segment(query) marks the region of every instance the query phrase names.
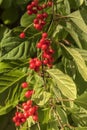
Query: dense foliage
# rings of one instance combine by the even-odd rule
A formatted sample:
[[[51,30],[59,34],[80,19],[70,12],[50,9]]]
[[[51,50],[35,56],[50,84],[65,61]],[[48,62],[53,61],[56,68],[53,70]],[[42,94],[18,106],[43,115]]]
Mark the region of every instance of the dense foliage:
[[[29,4],[30,6],[33,0],[0,0],[0,130],[87,130],[87,0],[51,0],[53,1],[45,0],[39,0],[38,4],[34,6],[34,9],[30,9]],[[16,115],[16,123],[14,119],[13,119]],[[30,112],[30,115],[27,115],[27,112]]]

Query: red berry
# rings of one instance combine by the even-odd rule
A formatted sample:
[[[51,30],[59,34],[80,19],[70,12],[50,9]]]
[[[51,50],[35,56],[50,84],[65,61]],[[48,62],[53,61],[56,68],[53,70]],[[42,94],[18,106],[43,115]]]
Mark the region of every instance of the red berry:
[[[36,47],[39,48],[43,47],[41,46],[43,45],[39,42],[40,43],[37,43]]]
[[[32,5],[28,5],[27,8],[27,10],[32,10],[33,5],[32,7]]]
[[[37,66],[34,70],[37,72],[38,72],[40,68],[38,67]]]
[[[42,7],[43,9],[47,8],[47,4],[43,4]]]
[[[37,67],[41,66],[41,61],[39,60],[37,60],[35,64]]]
[[[46,13],[41,14],[43,15],[43,18],[47,18],[48,16],[48,14]]]
[[[23,109],[25,105],[26,105],[28,104],[24,102],[22,105]]]
[[[38,19],[34,19],[33,23],[35,24],[39,24],[39,20]]]
[[[43,9],[42,6],[37,6],[37,8],[39,11]]]
[[[25,118],[28,118],[29,116],[28,112],[25,112],[24,115]]]
[[[20,126],[20,122],[16,122],[15,124],[16,126]]]
[[[26,38],[25,37],[25,33],[23,32],[21,33],[20,33],[19,37],[22,39]]]
[[[33,94],[36,92],[34,90],[30,90],[30,93]]]
[[[32,15],[33,12],[30,10],[27,11],[28,15]]]
[[[27,88],[28,87],[28,83],[27,82],[23,82],[21,86],[23,88]]]
[[[24,117],[23,113],[18,113],[18,117],[20,118]]]
[[[38,3],[39,2],[32,1],[31,5],[34,7],[36,7]]]
[[[28,100],[27,103],[28,106],[32,106],[32,100]]]
[[[36,6],[37,6],[39,1],[37,0],[32,1],[35,3],[32,3]]]
[[[43,27],[46,23],[43,19],[41,22],[41,25],[43,25]]]
[[[37,10],[36,9],[32,9],[32,12],[33,14],[37,14]]]
[[[16,122],[18,120],[16,119],[18,118],[14,117],[12,118],[13,122]]]
[[[42,35],[42,38],[47,38],[48,36],[48,35],[45,31]]]
[[[35,63],[30,63],[30,69],[35,69]]]
[[[21,117],[21,121],[23,124],[26,120],[26,118],[24,116],[22,119]]]
[[[43,44],[41,48],[43,50],[45,50],[49,47],[45,44]]]
[[[26,98],[30,98],[32,94],[30,90],[26,92],[25,95]]]
[[[34,110],[37,111],[38,110],[38,106],[34,106]]]
[[[34,107],[31,107],[28,111],[29,114],[32,115],[36,112],[35,111]]]
[[[44,60],[43,63],[45,65],[49,64],[48,63],[48,60]]]
[[[26,105],[22,108],[26,111],[30,108],[28,105]]]
[[[32,117],[34,121],[38,121],[38,116],[37,115],[33,115]]]
[[[48,51],[52,54],[54,54],[54,50],[52,49],[51,49]]]
[[[53,4],[54,3],[50,1],[46,4],[51,7]]]
[[[40,41],[40,42],[42,45],[45,44],[45,40],[46,42],[45,38],[42,38]]]
[[[39,19],[43,19],[43,14],[37,14],[37,18]]]
[[[38,24],[34,24],[34,27],[38,30],[42,30],[42,25]]]

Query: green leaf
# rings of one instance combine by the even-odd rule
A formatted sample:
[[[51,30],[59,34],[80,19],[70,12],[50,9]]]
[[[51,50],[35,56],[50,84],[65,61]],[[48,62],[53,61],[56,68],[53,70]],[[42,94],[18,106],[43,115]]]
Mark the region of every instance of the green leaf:
[[[65,31],[66,29],[70,34],[73,39],[74,39],[75,43],[73,44],[77,44],[78,47],[81,48],[87,49],[87,33],[85,30],[84,32],[84,28],[82,31],[83,26],[82,29],[80,25],[79,26],[73,22],[72,21],[68,21],[67,23],[67,27],[65,27]],[[79,10],[81,16],[83,21],[85,24],[86,27],[87,25],[87,17],[86,19],[87,10],[85,6],[82,10]],[[81,20],[78,21],[81,22]],[[83,24],[82,22],[81,25]]]
[[[0,106],[0,115],[2,115],[6,114],[12,110],[18,103],[19,102],[15,103],[14,102],[14,106],[13,103],[5,106]]]
[[[84,1],[85,0],[75,0],[78,7],[82,5]]]
[[[45,108],[43,109],[39,109],[38,112],[39,120],[40,120],[42,124],[48,123],[48,122],[50,118],[49,114],[50,110],[49,108]],[[44,117],[45,117],[45,118],[44,119]]]
[[[44,83],[43,78],[36,74],[36,73],[32,74],[34,75],[32,79],[31,85],[32,83],[33,87],[33,88],[35,91],[34,95],[32,95],[32,100],[34,100],[34,102],[40,106],[44,106],[49,100],[51,96],[51,93],[44,90],[46,89],[44,89],[45,85],[43,88]],[[29,79],[26,80],[29,81]],[[30,78],[30,77],[29,76],[29,78]]]
[[[33,40],[35,39],[29,40],[27,39],[23,40],[19,38],[19,37],[14,35],[10,30],[3,38],[1,42],[1,56],[0,60],[7,59],[15,60],[15,59],[19,60],[17,59],[23,59],[21,60],[28,58],[30,56],[34,55],[36,51],[35,47],[36,41]]]
[[[13,70],[7,73],[2,74],[4,75],[0,75],[0,93],[1,93],[7,89],[13,86],[14,85],[15,85],[25,77],[28,75],[23,72],[19,70]]]
[[[69,0],[68,0],[71,6],[71,9],[78,9],[78,7],[79,7],[83,4],[84,0],[71,0],[73,1]]]
[[[7,8],[11,7],[13,0],[10,0],[6,1],[8,0],[3,0],[2,2],[2,6],[1,4],[2,8]]]
[[[61,119],[63,124],[67,124],[68,122],[67,116],[65,112],[62,108],[58,107],[56,108],[57,110],[57,112]]]
[[[65,39],[68,33],[67,32],[63,27],[64,26],[58,25],[55,29],[53,33],[53,38],[61,41],[63,39]]]
[[[83,58],[80,53],[76,50],[74,49],[76,48],[69,48],[68,46],[68,48],[63,45],[62,45],[65,49],[71,56],[74,60],[76,64],[76,65],[78,68],[78,70],[81,75],[84,79],[86,82],[87,80],[87,72],[86,74],[87,70],[87,67]]]
[[[0,0],[0,6],[2,4],[3,0]]]
[[[87,109],[87,92],[78,97],[75,101],[76,104],[86,109]]]
[[[0,116],[0,130],[5,130],[3,129],[8,130],[15,130],[15,126],[13,122],[12,121],[13,111],[9,112],[8,114]]]
[[[79,48],[75,49],[80,53],[84,60],[85,61],[87,62],[87,50],[85,49],[77,49]]]
[[[59,130],[57,121],[53,120],[55,121],[50,121],[47,125],[47,130]]]
[[[69,24],[68,22],[67,27],[64,27],[65,29],[71,36],[74,40],[76,45],[80,48],[82,48],[81,42],[80,38],[81,38],[79,33],[81,32],[81,34],[82,34],[81,30],[77,32],[77,28],[74,28],[76,27],[72,24]]]
[[[17,8],[12,7],[10,8],[9,8],[3,11],[1,18],[2,18],[3,23],[7,25],[12,24],[18,20],[18,16],[19,16]],[[15,12],[15,13],[14,14],[14,12]]]
[[[71,112],[71,117],[75,125],[80,126],[85,126],[83,127],[87,126],[87,110],[79,106],[74,105],[76,106],[72,108],[71,107],[71,111],[70,114]]]
[[[70,5],[68,0],[64,0],[64,4],[66,8],[66,14],[70,14]]]
[[[24,0],[20,1],[22,0],[18,0],[15,2],[19,5],[24,4],[26,4],[30,1],[28,0]]]
[[[5,72],[7,70],[12,69],[12,67],[9,63],[1,62],[0,63],[0,73]]]
[[[1,76],[0,74],[0,115],[1,115],[5,114],[9,112],[17,105],[19,101],[23,101],[24,96],[22,96],[22,94],[24,90],[23,91],[21,87],[20,87],[22,82],[23,82],[27,75],[23,72],[19,70],[14,70],[12,71],[7,72],[9,73],[5,73]]]
[[[33,24],[30,23],[33,23],[33,19],[35,18],[35,15],[30,15],[30,17],[27,13],[27,11],[21,18],[20,22],[21,26],[26,27]]]
[[[76,130],[87,130],[87,127],[78,127],[76,128],[74,129]]]
[[[45,91],[38,88],[38,90],[36,90],[34,95],[33,98],[33,99],[36,103],[37,104],[40,106],[44,106],[49,100],[51,96],[51,94],[50,93]]]
[[[4,35],[10,30],[8,28],[2,25],[0,25],[0,42],[3,37],[3,35]],[[1,50],[1,46],[0,48]]]
[[[16,86],[12,86],[12,88],[7,89],[7,90],[0,94],[0,115],[3,115],[8,113],[9,112],[18,104],[20,98],[19,94],[20,96],[21,89],[19,85],[14,85]],[[4,95],[5,95],[5,96],[4,97]]]
[[[69,19],[70,17],[71,22],[72,22],[85,33],[87,34],[87,26],[80,11],[78,10],[68,15]],[[85,16],[86,18],[86,13]]]
[[[57,84],[58,87],[63,95],[70,99],[75,99],[76,97],[77,92],[76,89],[75,83],[73,81],[68,75],[63,73],[63,72],[58,69],[49,69],[51,70],[47,70],[47,71],[52,78],[52,80],[53,80],[55,84]]]

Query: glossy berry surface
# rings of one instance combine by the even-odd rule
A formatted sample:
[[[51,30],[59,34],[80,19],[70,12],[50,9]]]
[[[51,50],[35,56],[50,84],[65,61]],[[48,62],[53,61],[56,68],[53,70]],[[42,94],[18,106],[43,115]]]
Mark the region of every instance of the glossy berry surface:
[[[25,33],[23,32],[21,33],[20,33],[19,37],[22,39],[26,38],[25,37]]]
[[[22,88],[27,88],[28,87],[28,83],[27,82],[23,82],[21,85]]]

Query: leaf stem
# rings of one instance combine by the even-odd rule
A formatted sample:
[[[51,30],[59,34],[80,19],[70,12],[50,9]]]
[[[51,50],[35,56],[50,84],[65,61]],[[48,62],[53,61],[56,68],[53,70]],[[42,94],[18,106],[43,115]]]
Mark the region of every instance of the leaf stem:
[[[53,107],[53,111],[56,117],[57,117],[58,123],[61,128],[61,130],[64,130],[64,127],[61,121],[60,117],[56,111],[56,109],[55,111]]]
[[[39,130],[41,130],[39,122],[37,123],[38,129]]]
[[[30,24],[22,31],[25,32],[33,25],[33,24],[34,23]]]
[[[22,110],[20,111],[24,112],[22,108],[18,106],[16,106],[17,110]]]
[[[71,99],[61,99],[57,98],[58,101],[70,102],[71,100],[73,102],[75,100]]]

